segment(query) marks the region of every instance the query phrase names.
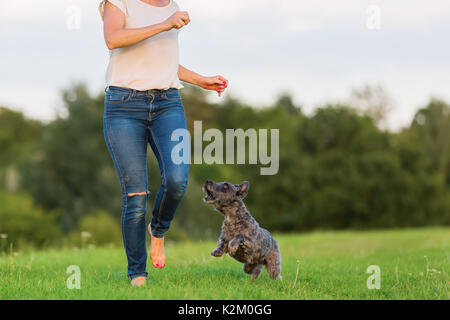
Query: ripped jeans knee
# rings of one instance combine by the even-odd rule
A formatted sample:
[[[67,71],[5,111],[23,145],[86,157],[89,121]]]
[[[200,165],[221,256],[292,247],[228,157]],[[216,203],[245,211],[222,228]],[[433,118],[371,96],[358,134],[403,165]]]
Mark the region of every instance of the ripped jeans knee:
[[[145,223],[145,217],[147,209],[147,204],[150,192],[148,190],[141,192],[130,192],[126,194],[126,199],[124,199],[123,213],[122,221],[125,223],[132,223],[137,224],[141,222]]]

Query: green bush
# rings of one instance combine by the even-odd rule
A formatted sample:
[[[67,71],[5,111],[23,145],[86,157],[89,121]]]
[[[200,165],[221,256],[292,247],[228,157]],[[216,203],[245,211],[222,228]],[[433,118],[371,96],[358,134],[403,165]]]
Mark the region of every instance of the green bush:
[[[31,196],[25,193],[11,193],[0,190],[0,218],[1,250],[7,250],[12,245],[14,248],[21,247],[26,244],[40,247],[57,244],[61,237],[61,231],[57,221],[57,211],[52,211],[45,212],[40,208],[36,207],[33,203]]]
[[[98,245],[117,244],[121,243],[122,237],[119,222],[114,219],[110,214],[102,210],[98,210],[86,215],[85,217],[81,218],[78,224],[79,227],[76,236],[72,234],[71,238],[81,244],[91,244]]]

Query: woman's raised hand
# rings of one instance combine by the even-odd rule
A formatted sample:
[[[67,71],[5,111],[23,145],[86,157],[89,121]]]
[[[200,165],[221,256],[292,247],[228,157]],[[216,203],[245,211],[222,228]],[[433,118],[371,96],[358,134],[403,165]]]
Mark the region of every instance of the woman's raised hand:
[[[190,19],[187,11],[177,11],[167,19],[163,22],[166,27],[167,31],[168,31],[174,28],[179,29],[180,29],[186,25],[190,22]]]

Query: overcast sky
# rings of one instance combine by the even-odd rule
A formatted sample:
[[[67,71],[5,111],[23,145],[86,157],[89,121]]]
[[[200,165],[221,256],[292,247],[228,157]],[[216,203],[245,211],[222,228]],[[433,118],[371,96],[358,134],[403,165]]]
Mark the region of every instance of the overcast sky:
[[[392,97],[395,108],[389,119],[389,126],[394,129],[408,125],[415,111],[434,96],[450,101],[450,0],[321,0],[225,0],[178,0],[181,9],[190,12],[191,24],[180,31],[180,63],[197,72],[207,75],[221,74],[230,80],[229,93],[251,104],[270,105],[281,91],[291,91],[296,103],[303,105],[306,112],[311,113],[315,107],[326,102],[343,101],[348,98],[352,88],[358,88],[366,84],[382,84]],[[0,0],[0,104],[25,112],[29,117],[47,120],[53,119],[59,103],[59,91],[75,81],[86,81],[93,93],[104,89],[104,77],[108,55],[102,35],[102,23],[97,10],[98,0],[32,0],[12,1]],[[75,17],[80,11],[79,28]]]

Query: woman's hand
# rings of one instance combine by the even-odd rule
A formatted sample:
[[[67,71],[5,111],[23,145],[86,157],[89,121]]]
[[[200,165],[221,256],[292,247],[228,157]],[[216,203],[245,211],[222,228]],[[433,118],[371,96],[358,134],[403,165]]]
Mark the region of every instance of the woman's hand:
[[[162,23],[165,27],[166,31],[168,31],[172,29],[173,28],[180,29],[186,25],[190,22],[190,19],[187,11],[177,11]]]
[[[200,80],[198,85],[203,88],[209,90],[217,91],[220,98],[221,95],[225,90],[228,86],[228,80],[223,77],[219,75],[215,76],[209,77],[202,77]]]
[[[217,91],[220,97],[222,93],[228,86],[228,80],[223,77],[219,75],[209,77],[203,76],[188,69],[181,65],[179,65],[178,73],[179,79],[198,86],[204,89],[210,90]]]

